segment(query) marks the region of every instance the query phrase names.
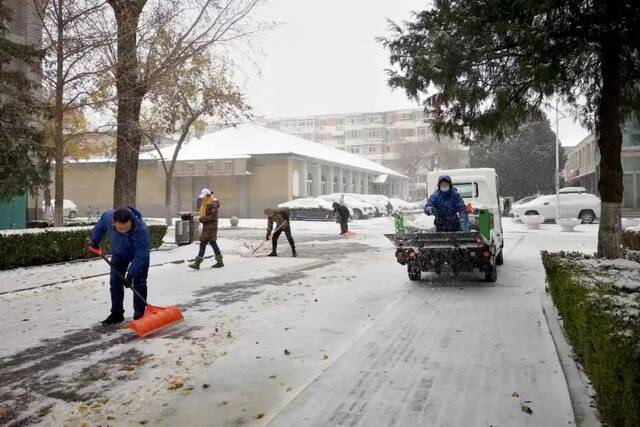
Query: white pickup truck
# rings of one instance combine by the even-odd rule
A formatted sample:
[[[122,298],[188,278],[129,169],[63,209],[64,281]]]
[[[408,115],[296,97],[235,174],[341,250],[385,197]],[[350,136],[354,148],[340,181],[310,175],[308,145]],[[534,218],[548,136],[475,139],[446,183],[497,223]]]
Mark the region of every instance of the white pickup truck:
[[[470,231],[440,232],[411,229],[405,230],[402,224],[396,226],[396,234],[386,236],[396,244],[396,258],[399,263],[407,266],[409,278],[413,280],[420,280],[422,271],[434,271],[439,274],[444,266],[449,265],[453,271],[470,271],[477,269],[484,273],[486,282],[495,282],[497,278],[497,265],[503,264],[503,231],[500,214],[499,179],[494,169],[487,168],[467,169],[444,170],[428,173],[427,186],[429,195],[436,190],[438,177],[445,175],[451,176],[453,185],[465,202],[470,219]]]

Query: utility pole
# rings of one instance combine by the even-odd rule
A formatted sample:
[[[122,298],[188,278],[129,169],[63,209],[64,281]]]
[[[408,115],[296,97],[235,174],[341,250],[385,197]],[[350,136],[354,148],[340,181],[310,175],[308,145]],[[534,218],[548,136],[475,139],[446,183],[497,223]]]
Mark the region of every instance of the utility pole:
[[[556,225],[560,216],[560,195],[559,191],[560,183],[560,154],[559,131],[559,116],[558,101],[558,97],[556,97],[556,105],[555,109],[556,115],[556,131],[555,135],[556,143],[556,158],[555,175],[556,197]]]

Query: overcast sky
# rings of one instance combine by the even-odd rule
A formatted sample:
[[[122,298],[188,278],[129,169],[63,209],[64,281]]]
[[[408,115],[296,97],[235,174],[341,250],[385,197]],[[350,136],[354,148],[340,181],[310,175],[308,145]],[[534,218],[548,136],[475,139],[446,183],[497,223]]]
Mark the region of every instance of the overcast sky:
[[[256,19],[262,21],[279,21],[280,25],[260,36],[254,44],[263,52],[255,61],[257,67],[243,66],[247,80],[247,97],[254,110],[254,114],[273,117],[375,111],[419,107],[398,90],[392,91],[386,84],[385,68],[389,67],[387,52],[375,41],[375,37],[388,34],[386,18],[399,21],[409,18],[411,11],[422,9],[427,2],[423,0],[325,0],[321,2],[294,0],[270,0],[257,11]],[[586,131],[569,119],[562,119],[560,123],[560,138],[564,145],[574,145],[587,135]]]

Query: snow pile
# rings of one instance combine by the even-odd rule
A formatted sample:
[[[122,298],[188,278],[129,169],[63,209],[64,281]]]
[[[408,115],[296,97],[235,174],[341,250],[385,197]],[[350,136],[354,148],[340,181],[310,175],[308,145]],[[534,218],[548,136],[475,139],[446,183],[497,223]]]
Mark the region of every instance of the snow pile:
[[[411,228],[428,231],[432,231],[435,227],[434,222],[434,217],[421,214],[422,215],[417,215],[413,217],[407,217],[405,222],[405,226]]]
[[[609,283],[614,287],[630,292],[638,292],[640,289],[640,263],[626,259],[615,259],[611,260],[605,259],[588,258],[586,259],[580,259],[575,261],[578,266],[582,267],[589,272],[592,279],[597,282]]]
[[[76,226],[72,227],[56,227],[40,228],[18,229],[0,230],[0,234],[3,235],[30,234],[35,234],[49,232],[65,232],[83,230],[92,229],[94,226]]]

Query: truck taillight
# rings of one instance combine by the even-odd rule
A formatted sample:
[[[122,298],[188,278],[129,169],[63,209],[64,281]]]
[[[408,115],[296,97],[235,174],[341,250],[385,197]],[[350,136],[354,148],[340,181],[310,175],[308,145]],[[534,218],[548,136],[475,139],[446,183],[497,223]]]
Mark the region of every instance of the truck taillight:
[[[491,257],[491,252],[487,251],[486,250],[483,254],[483,256],[487,258]]]
[[[466,210],[468,214],[472,214],[473,212],[473,207],[471,202],[468,202],[466,206]]]

